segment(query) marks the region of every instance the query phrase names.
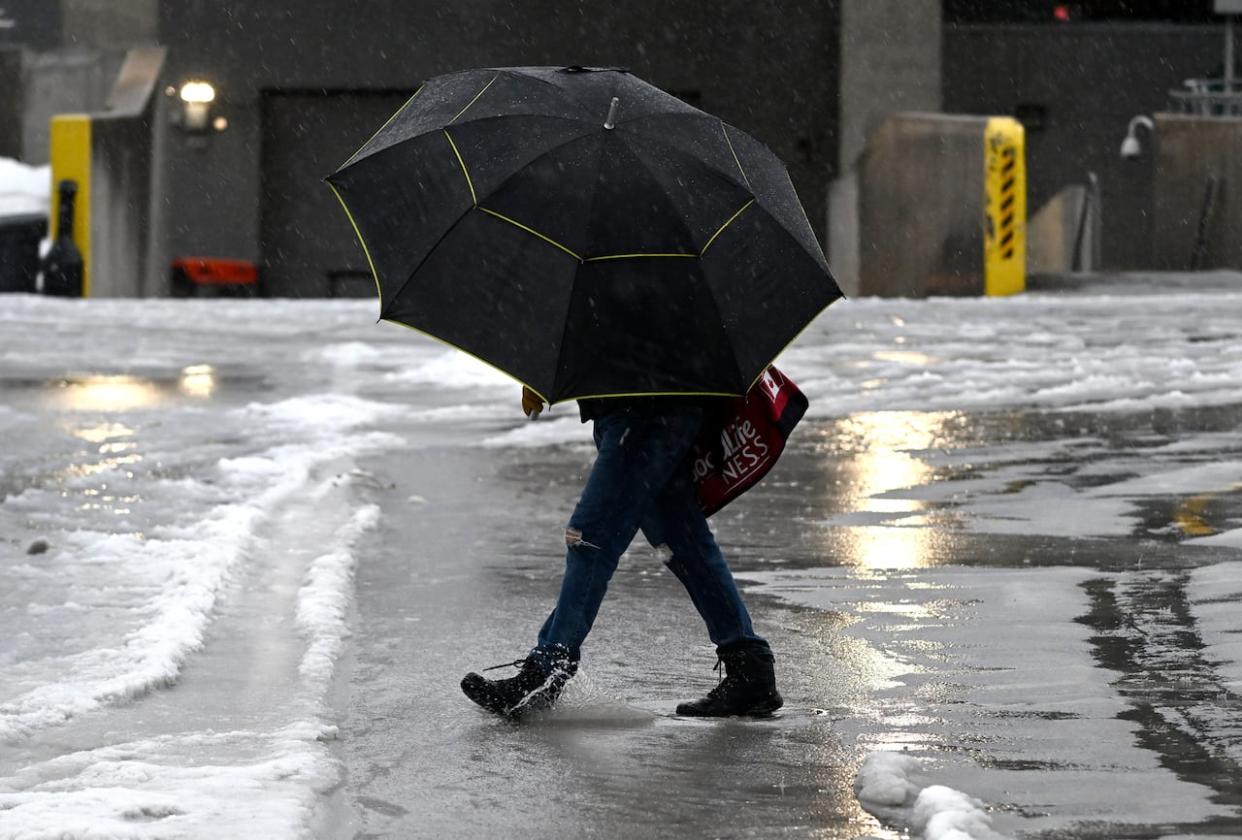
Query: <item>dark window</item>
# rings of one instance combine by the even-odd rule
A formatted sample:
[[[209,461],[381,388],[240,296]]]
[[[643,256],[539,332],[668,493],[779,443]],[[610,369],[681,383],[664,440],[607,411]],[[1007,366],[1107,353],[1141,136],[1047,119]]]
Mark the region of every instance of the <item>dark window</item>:
[[[1218,22],[1222,19],[1213,12],[1213,0],[944,0],[944,20],[949,23],[1025,23],[1072,24],[1076,22],[1121,21],[1159,21],[1193,23]]]

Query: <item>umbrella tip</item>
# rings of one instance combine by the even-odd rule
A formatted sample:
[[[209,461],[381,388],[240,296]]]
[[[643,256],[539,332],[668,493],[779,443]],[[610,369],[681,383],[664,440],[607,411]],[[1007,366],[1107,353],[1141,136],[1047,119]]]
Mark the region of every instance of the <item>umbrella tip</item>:
[[[616,113],[619,103],[619,98],[614,96],[611,100],[607,116],[603,126],[605,129],[612,130],[615,126],[615,119]]]

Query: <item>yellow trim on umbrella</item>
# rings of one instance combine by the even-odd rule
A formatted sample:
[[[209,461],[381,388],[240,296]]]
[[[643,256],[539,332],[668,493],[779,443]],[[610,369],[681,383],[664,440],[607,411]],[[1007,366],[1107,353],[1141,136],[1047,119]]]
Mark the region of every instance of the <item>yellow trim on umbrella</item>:
[[[653,397],[674,397],[678,396],[691,397],[736,397],[745,396],[743,393],[731,392],[686,391],[688,392],[641,392],[606,394],[598,394],[566,397],[557,402],[565,402],[571,400],[630,398]]]
[[[517,227],[533,235],[575,258],[580,262],[584,261],[582,257],[561,243],[538,231],[526,225],[500,213],[485,207],[479,206],[476,208],[481,211]]]
[[[472,181],[463,159],[456,145],[446,128],[441,130],[448,141],[454,153],[464,175],[472,198],[472,204],[477,207],[477,198]]]
[[[623,254],[618,254],[589,257],[585,258],[583,262],[592,262],[623,259],[646,258],[696,258],[701,255],[693,253],[625,253]]]
[[[529,389],[547,403],[551,404],[549,400],[537,390],[510,372],[458,345],[453,342],[404,322],[390,318],[381,318],[382,321],[409,329],[461,352],[516,381],[521,385]]]
[[[405,109],[419,94],[425,86],[425,83],[418,87],[414,93],[407,99],[405,103],[392,114],[385,123],[368,138],[346,161],[340,168],[343,168],[351,163],[365,147],[369,144],[401,114]]]
[[[497,72],[488,83],[447,123],[451,124],[454,122],[480,98],[483,94],[495,81],[500,76]]]
[[[751,390],[767,370],[774,364],[777,359],[782,354],[800,338],[802,334],[811,327],[818,318],[836,299],[834,299],[819,310],[814,317],[774,354],[768,362],[763,367],[760,372],[751,382],[747,389],[747,394]]]
[[[709,239],[700,252],[699,256],[705,254],[708,249],[722,232],[747,209],[756,201],[752,198],[743,205],[727,220],[717,230]]]
[[[535,393],[543,402],[554,405],[574,400],[593,399],[682,396],[687,397],[733,397],[744,396],[744,394],[731,392],[710,392],[696,391],[674,392],[640,392],[567,396],[554,402],[545,395],[512,373],[456,344],[448,340],[401,321],[390,318],[381,318],[382,321],[402,327],[460,351],[506,376]]]
[[[329,187],[340,203],[350,223],[361,246],[376,284],[377,298],[382,306],[383,297],[377,271],[367,245],[353,216],[346,203],[336,187],[329,182],[325,182]]]
[[[722,133],[742,177],[748,189],[752,189],[750,183],[731,142],[728,136],[726,127],[722,120],[720,122]]]

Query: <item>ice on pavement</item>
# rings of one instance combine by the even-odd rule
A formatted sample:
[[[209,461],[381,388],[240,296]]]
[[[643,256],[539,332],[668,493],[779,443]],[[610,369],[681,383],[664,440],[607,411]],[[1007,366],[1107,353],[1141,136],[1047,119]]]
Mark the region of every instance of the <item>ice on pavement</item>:
[[[345,643],[357,544],[381,522],[359,492],[358,458],[388,447],[590,447],[590,431],[571,404],[555,406],[536,423],[520,417],[517,384],[467,355],[390,325],[376,325],[374,301],[58,301],[11,295],[0,302],[0,499],[0,551],[7,571],[0,599],[0,806],[5,832],[36,837],[64,830],[88,836],[293,837],[311,832],[326,792],[339,785],[339,767],[324,742],[336,730],[327,694]],[[1202,506],[1242,484],[1242,432],[1226,429],[1192,437],[1123,442],[1078,427],[1080,412],[1117,414],[1242,405],[1242,292],[1219,288],[1179,293],[1175,312],[1160,293],[1020,297],[1006,300],[851,300],[832,306],[778,362],[812,398],[811,418],[843,418],[875,465],[852,510],[808,517],[828,529],[860,527],[919,540],[941,527],[972,533],[1091,537],[1140,535],[1238,546],[1242,531],[1204,534]],[[1056,770],[1042,794],[1074,807],[1093,784],[1118,790],[1107,816],[1156,822],[1171,809],[1188,821],[1217,814],[1217,806],[1133,743],[1135,725],[1117,717],[1125,705],[1090,660],[1085,571],[970,570],[925,570],[867,575],[836,569],[751,577],[758,590],[814,609],[846,612],[871,650],[879,722],[860,736],[862,748],[881,755],[908,745],[924,768],[905,818],[913,831],[972,830],[970,802],[1002,803],[1015,773],[1003,761],[1043,761]],[[1188,572],[1206,658],[1236,687],[1242,660],[1229,614],[1242,587],[1230,562]],[[1017,409],[1041,414],[1056,440],[949,441],[938,432],[966,414],[998,416]],[[1003,729],[1008,718],[973,716],[982,707],[1028,720],[1031,737],[990,767],[973,766],[967,737]],[[264,689],[214,701],[212,675],[254,678]],[[1118,598],[1136,597],[1162,580],[1112,575]],[[1084,743],[1112,763],[1108,780],[1074,762]],[[952,698],[932,721],[916,712],[915,692]],[[1178,511],[1158,526],[1148,522],[1153,503]],[[960,797],[936,786],[947,762]],[[47,553],[25,553],[35,539],[48,540]],[[883,800],[882,778],[867,796]]]
[[[1210,660],[1223,678],[1223,685],[1235,693],[1242,693],[1242,626],[1239,622],[1238,604],[1242,601],[1242,562],[1216,564],[1191,571],[1187,593],[1198,631],[1204,644],[1203,655]]]

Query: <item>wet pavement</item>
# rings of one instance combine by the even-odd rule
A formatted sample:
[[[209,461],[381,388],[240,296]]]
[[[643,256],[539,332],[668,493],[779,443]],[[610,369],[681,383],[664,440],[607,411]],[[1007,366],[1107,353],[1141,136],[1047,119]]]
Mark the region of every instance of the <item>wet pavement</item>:
[[[1003,301],[854,301],[835,307],[786,354],[787,371],[811,393],[813,411],[766,482],[712,520],[762,632],[773,642],[786,709],[767,721],[678,720],[672,709],[713,686],[715,656],[682,588],[640,540],[622,561],[576,679],[555,712],[520,726],[489,718],[458,692],[463,673],[521,657],[557,594],[565,524],[594,454],[571,406],[524,424],[512,382],[408,331],[375,327],[366,302],[65,302],[17,297],[1,308],[0,448],[0,667],[0,836],[178,837],[942,837],[914,807],[926,791],[953,789],[976,799],[984,816],[961,828],[973,837],[1242,837],[1242,360],[1235,337],[1242,296],[1228,288],[1180,291],[1175,308],[1151,286],[1121,297],[1030,296]],[[889,753],[916,760],[884,797],[854,789],[860,768]]]
[[[584,655],[584,668],[557,711],[520,727],[489,718],[459,695],[461,674],[522,656],[556,594],[563,557],[557,543],[593,454],[585,444],[490,450],[414,450],[369,461],[384,519],[360,567],[349,706],[342,738],[356,837],[818,837],[899,836],[903,816],[879,819],[862,807],[852,788],[860,764],[873,749],[903,749],[924,761],[924,784],[947,784],[986,802],[997,831],[1028,836],[1149,837],[1190,834],[1242,837],[1242,693],[1203,651],[1187,589],[1193,570],[1240,559],[1236,548],[1185,543],[1185,538],[1226,531],[1242,517],[1242,491],[1127,496],[1135,511],[1119,531],[1091,507],[1099,492],[1153,470],[1180,471],[1242,455],[1237,407],[1105,414],[873,412],[805,423],[768,481],[714,519],[718,538],[747,589],[757,628],[773,642],[787,707],[770,721],[693,721],[672,717],[674,704],[711,688],[714,654],[682,588],[640,539],[623,559]],[[1021,505],[1026,520],[993,503],[1045,486],[1094,495]]]

